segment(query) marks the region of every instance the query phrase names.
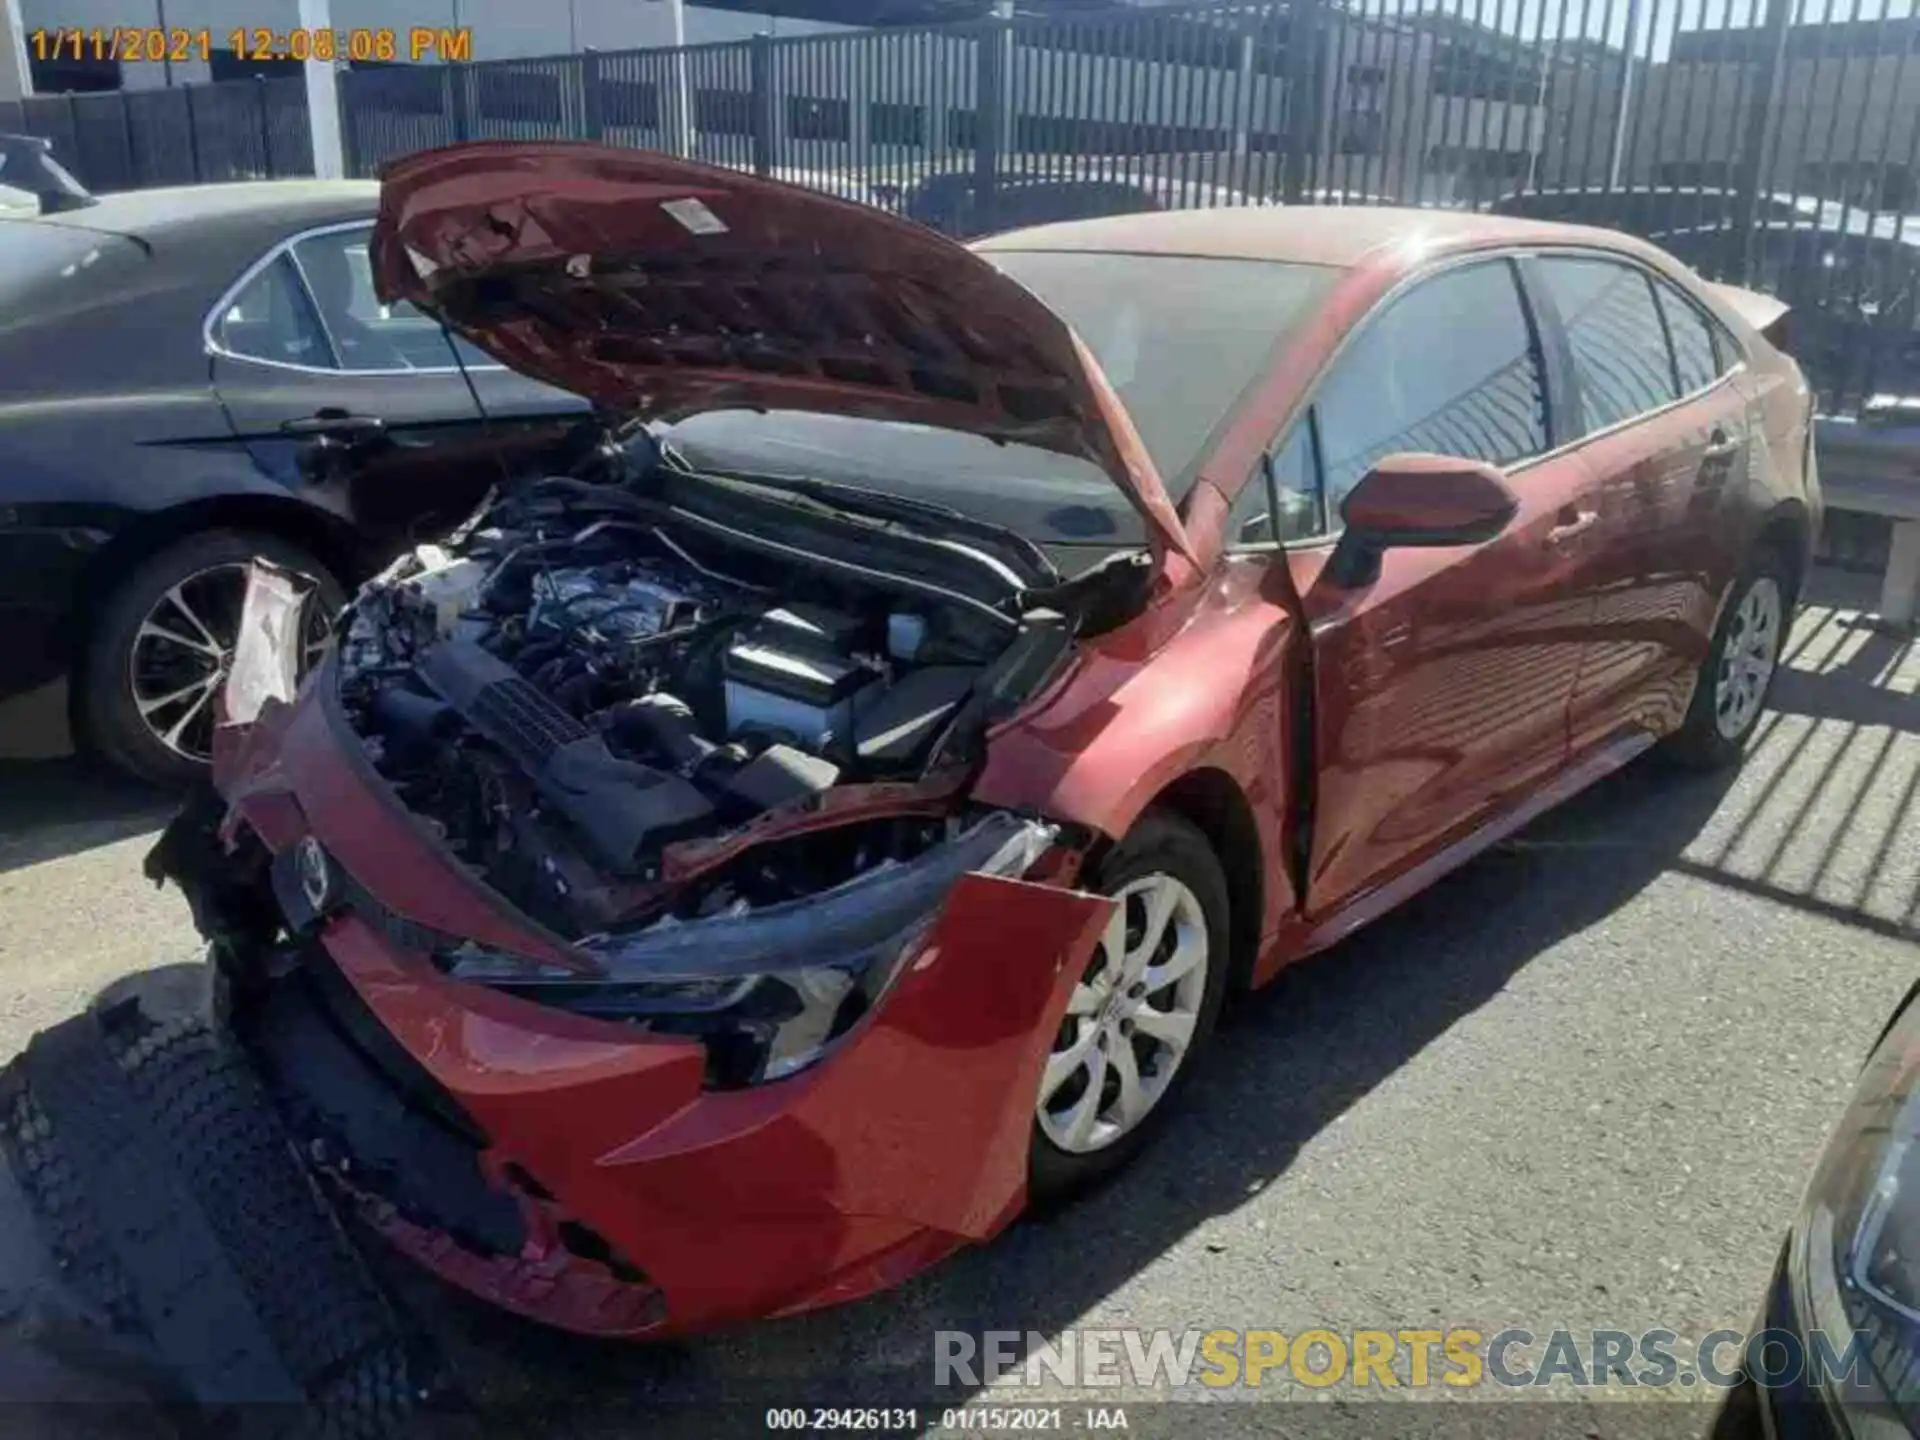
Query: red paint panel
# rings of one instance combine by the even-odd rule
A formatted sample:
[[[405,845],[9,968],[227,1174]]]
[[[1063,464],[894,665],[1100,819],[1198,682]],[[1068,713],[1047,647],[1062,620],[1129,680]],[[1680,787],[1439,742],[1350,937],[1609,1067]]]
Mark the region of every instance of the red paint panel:
[[[1112,907],[1109,900],[1045,886],[971,875],[957,884],[938,922],[870,1019],[835,1054],[796,1077],[737,1092],[701,1091],[702,1047],[554,1011],[447,978],[423,961],[397,954],[357,920],[336,920],[324,936],[328,950],[368,1007],[495,1140],[492,1164],[519,1163],[646,1272],[667,1298],[666,1328],[679,1330],[838,1298],[899,1279],[902,1267],[990,1234],[1021,1206],[1033,1105],[1050,1037]],[[454,1282],[517,1295],[517,1275],[456,1255],[434,1266]]]

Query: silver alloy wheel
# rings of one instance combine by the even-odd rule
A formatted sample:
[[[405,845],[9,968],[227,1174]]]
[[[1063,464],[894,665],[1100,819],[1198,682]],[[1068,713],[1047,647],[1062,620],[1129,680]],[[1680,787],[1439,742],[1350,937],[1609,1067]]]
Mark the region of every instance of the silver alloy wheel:
[[[1783,628],[1782,594],[1776,579],[1763,575],[1755,579],[1741,599],[1730,624],[1720,661],[1714,694],[1716,725],[1721,736],[1729,740],[1741,740],[1756,719],[1778,660]]]
[[[226,563],[201,569],[175,583],[159,598],[138,627],[128,658],[128,679],[134,706],[144,725],[161,745],[188,760],[203,763],[210,759],[217,696],[230,670],[249,569],[243,563]],[[329,617],[310,607],[302,615],[302,673],[323,655],[329,642]]]
[[[1085,1154],[1104,1149],[1135,1129],[1165,1094],[1192,1042],[1207,988],[1210,958],[1206,916],[1196,895],[1181,881],[1159,872],[1128,883],[1112,897],[1119,902],[1085,974],[1075,988],[1046,1066],[1035,1114],[1044,1135],[1063,1152]]]

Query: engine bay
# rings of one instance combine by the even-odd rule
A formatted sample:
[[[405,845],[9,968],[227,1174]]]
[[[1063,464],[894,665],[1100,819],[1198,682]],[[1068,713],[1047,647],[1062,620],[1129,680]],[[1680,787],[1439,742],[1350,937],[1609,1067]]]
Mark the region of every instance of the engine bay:
[[[1005,714],[1063,659],[1071,640],[1067,618],[1021,604],[1028,587],[1000,561],[969,566],[1001,589],[1004,604],[911,575],[837,562],[798,545],[776,556],[736,538],[742,532],[617,485],[536,476],[497,495],[446,542],[420,546],[366,586],[349,609],[339,645],[339,695],[345,715],[377,770],[461,861],[536,920],[572,938],[662,916],[734,913],[825,889],[888,861],[903,861],[939,842],[958,821],[918,806],[763,844],[712,879],[663,899],[663,858],[674,845],[764,826],[775,815],[813,810],[834,790],[904,788],[974,764],[986,722]]]

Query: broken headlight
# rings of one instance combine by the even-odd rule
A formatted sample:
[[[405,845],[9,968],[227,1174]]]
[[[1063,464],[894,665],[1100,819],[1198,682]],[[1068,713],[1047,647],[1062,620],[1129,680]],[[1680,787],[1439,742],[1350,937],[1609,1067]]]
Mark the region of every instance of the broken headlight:
[[[603,973],[591,976],[540,967],[520,958],[467,946],[447,957],[447,973],[537,1002],[596,1017],[632,1023],[652,1033],[697,1037],[707,1047],[709,1083],[731,1089],[792,1075],[820,1058],[866,1014],[897,976],[904,961],[929,931],[951,887],[968,872],[1014,879],[1026,872],[1050,844],[1056,831],[1045,824],[995,812],[909,862],[889,862],[828,891],[743,914],[683,921],[669,917],[639,931],[588,938],[577,947],[600,964]]]

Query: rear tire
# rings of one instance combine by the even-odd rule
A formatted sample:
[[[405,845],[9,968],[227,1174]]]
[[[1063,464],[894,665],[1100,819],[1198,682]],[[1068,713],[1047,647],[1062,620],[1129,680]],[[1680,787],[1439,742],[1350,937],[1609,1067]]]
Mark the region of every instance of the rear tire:
[[[301,576],[316,588],[309,613],[331,618],[346,601],[340,582],[311,554],[270,534],[216,529],[189,536],[145,559],[108,597],[93,626],[81,669],[78,702],[83,731],[91,746],[110,763],[148,782],[181,789],[203,776],[210,739],[210,721],[223,662],[210,652],[237,634],[238,600],[233,599],[230,616],[221,602],[236,582],[244,595],[244,568],[257,557]],[[150,622],[187,643],[176,643],[141,633]],[[185,597],[189,609],[182,611],[169,592]],[[178,690],[182,699],[155,703]]]
[[[1691,705],[1680,729],[1668,739],[1663,750],[1670,759],[1690,769],[1713,770],[1737,764],[1766,706],[1791,622],[1795,587],[1786,561],[1774,547],[1762,546],[1735,582],[1697,679]]]
[[[1128,897],[1093,957],[1052,1045],[1030,1141],[1028,1197],[1037,1209],[1055,1205],[1118,1171],[1147,1144],[1175,1107],[1215,1027],[1231,967],[1228,888],[1219,862],[1203,832],[1172,811],[1146,813],[1099,867],[1096,887],[1103,895]],[[1123,1075],[1145,1101],[1135,1109],[1121,1100]],[[1198,976],[1179,967],[1197,959]],[[1165,909],[1157,932],[1153,924],[1157,906]],[[1176,1054],[1171,1041],[1185,1034]]]

